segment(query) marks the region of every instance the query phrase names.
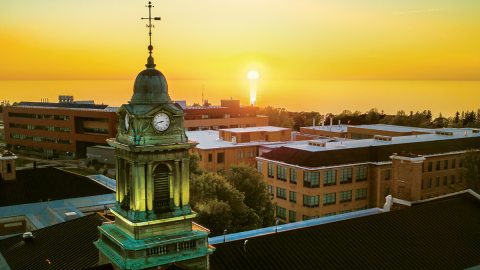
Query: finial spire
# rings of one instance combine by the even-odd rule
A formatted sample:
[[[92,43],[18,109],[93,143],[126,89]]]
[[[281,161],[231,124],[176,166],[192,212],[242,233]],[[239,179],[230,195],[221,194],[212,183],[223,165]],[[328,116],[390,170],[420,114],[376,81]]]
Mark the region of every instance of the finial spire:
[[[149,11],[149,17],[147,18],[140,18],[143,20],[148,20],[148,24],[145,26],[149,28],[149,44],[148,48],[149,52],[150,55],[151,56],[153,48],[152,43],[152,31],[151,31],[154,26],[152,23],[152,20],[161,20],[161,18],[159,17],[152,17],[151,12],[151,8],[154,7],[151,2],[150,0],[148,3],[149,4],[145,6],[148,7]],[[150,63],[150,58],[149,56],[149,61]],[[153,64],[153,60],[152,58],[152,62]]]

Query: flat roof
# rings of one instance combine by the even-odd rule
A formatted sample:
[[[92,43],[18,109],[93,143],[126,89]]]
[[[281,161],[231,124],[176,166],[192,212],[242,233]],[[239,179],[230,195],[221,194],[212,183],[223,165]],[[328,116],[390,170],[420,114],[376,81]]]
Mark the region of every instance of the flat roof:
[[[323,126],[312,126],[300,127],[302,128],[314,130],[318,130],[334,132],[347,132],[347,130],[348,126],[346,125],[325,125]]]
[[[66,109],[70,110],[89,111],[97,111],[114,112],[118,111],[119,107],[112,107],[107,105],[101,104],[96,104],[74,103],[55,103],[33,102],[19,102],[11,107],[33,108],[50,109]]]
[[[220,131],[225,131],[234,133],[253,132],[275,132],[279,131],[292,130],[289,128],[280,127],[270,126],[262,126],[260,127],[252,127],[238,128],[234,128],[220,129]]]
[[[424,156],[455,153],[472,149],[478,149],[480,145],[480,134],[469,132],[465,135],[462,130],[455,132],[453,136],[432,134],[427,134],[408,136],[393,137],[391,141],[384,141],[371,139],[344,141],[328,142],[324,146],[310,145],[308,141],[301,144],[286,144],[262,155],[257,159],[262,159],[279,162],[293,166],[299,166],[308,169],[315,170],[326,167],[341,166],[352,164],[390,162],[390,156],[395,153],[411,153]]]
[[[418,131],[425,132],[434,133],[436,129],[422,128],[417,127],[401,126],[396,125],[378,124],[371,124],[367,125],[351,125],[348,127],[357,128],[361,128],[375,130],[387,131],[398,132],[407,132]]]
[[[302,143],[290,144],[286,144],[285,147],[313,152],[336,150],[337,149],[346,149],[367,147],[374,146],[379,146],[399,144],[437,141],[452,140],[464,138],[480,138],[480,133],[473,133],[471,129],[437,129],[440,131],[452,132],[453,136],[434,134],[436,133],[403,136],[391,137],[391,141],[385,141],[373,139],[347,140],[343,140],[340,138],[336,141],[326,143],[325,147],[316,146],[308,144],[311,141],[318,141],[316,140],[302,141]],[[323,140],[318,140],[319,142],[323,142]]]
[[[254,146],[275,144],[280,142],[273,142],[257,141],[245,143],[239,143],[233,144],[232,142],[219,139],[219,131],[211,130],[204,130],[202,131],[186,131],[187,136],[189,140],[197,142],[198,144],[195,148],[206,150],[210,149],[231,148],[245,147]]]
[[[49,168],[42,168],[17,170],[15,180],[5,181],[0,181],[0,206],[5,206],[56,200],[82,197],[106,194],[111,194],[112,190],[97,183],[86,177],[71,173],[59,169],[47,167]]]

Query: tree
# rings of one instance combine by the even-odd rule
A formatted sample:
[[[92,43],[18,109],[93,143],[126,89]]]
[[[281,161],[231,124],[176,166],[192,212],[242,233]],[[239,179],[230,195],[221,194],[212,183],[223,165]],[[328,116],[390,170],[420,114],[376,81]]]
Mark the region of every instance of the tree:
[[[274,222],[274,209],[269,193],[268,195],[267,185],[264,181],[262,175],[253,167],[246,165],[232,165],[225,173],[226,179],[238,190],[244,194],[245,198],[244,202],[249,207],[254,210],[260,219],[262,227],[272,226]]]
[[[190,155],[190,160],[189,167],[190,175],[195,174],[197,175],[202,173],[203,171],[199,166],[198,164],[200,160],[200,156],[196,153],[194,153]]]
[[[480,153],[477,151],[470,151],[466,153],[463,163],[465,168],[464,174],[467,184],[468,187],[476,192],[480,192]]]
[[[290,128],[294,127],[293,126],[293,120],[291,116],[290,117],[290,113],[283,108],[276,108],[269,106],[259,110],[258,113],[260,115],[265,115],[269,117],[269,125],[274,126]]]
[[[192,174],[190,181],[190,203],[193,208],[198,214],[196,220],[201,224],[211,230],[212,235],[218,235],[222,234],[224,229],[228,229],[229,232],[235,232],[249,230],[261,227],[261,222],[259,216],[250,208],[244,202],[245,196],[231,185],[223,176],[211,173],[203,173],[198,175]]]

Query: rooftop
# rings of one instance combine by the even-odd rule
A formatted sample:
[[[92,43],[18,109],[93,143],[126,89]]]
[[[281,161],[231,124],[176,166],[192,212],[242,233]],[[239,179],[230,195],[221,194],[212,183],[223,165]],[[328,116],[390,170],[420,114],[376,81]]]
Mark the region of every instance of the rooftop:
[[[325,147],[313,146],[306,141],[301,144],[297,144],[287,145],[287,147],[313,152],[324,151],[339,149],[358,148],[374,146],[379,146],[401,144],[417,143],[422,142],[442,141],[455,140],[465,138],[480,138],[480,133],[473,133],[471,129],[438,129],[441,131],[452,132],[452,135],[442,135],[433,133],[431,134],[425,134],[404,136],[392,137],[390,141],[371,139],[349,140],[344,140],[340,139],[335,142],[328,142]]]
[[[15,107],[34,108],[53,109],[64,109],[81,110],[114,112],[118,111],[118,107],[111,107],[107,105],[101,104],[79,103],[59,103],[37,102],[28,102],[22,101],[12,106]]]
[[[234,241],[232,235],[227,235],[227,243],[210,239],[217,250],[210,256],[210,269],[318,269],[319,265],[324,269],[374,269],[464,269],[480,265],[480,235],[478,231],[480,224],[480,196],[470,191],[450,196],[414,203],[411,207],[384,213],[375,209],[360,211],[365,214],[352,213],[345,215],[349,219],[330,217],[284,225],[287,230],[279,229],[277,234],[269,228],[265,231],[244,232],[243,236]],[[30,243],[24,243],[20,235],[0,240],[0,268],[8,266],[12,269],[50,269],[49,262],[52,268],[61,269],[79,269],[94,266],[98,261],[98,251],[93,243],[98,237],[98,227],[103,221],[101,217],[95,214],[69,221],[33,232],[34,240]]]
[[[104,194],[111,194],[113,191],[85,177],[75,174],[70,173],[54,168],[38,168],[36,169],[17,170],[15,180],[0,182],[0,206],[5,206],[56,200],[83,197]]]
[[[3,269],[29,269],[83,269],[98,264],[98,251],[92,242],[98,240],[99,232],[96,226],[100,226],[105,220],[97,214],[92,214],[34,231],[33,232],[34,239],[29,243],[24,242],[21,235],[14,236],[0,241],[0,268]]]
[[[480,200],[472,195],[466,193],[455,196],[416,205],[405,209],[304,228],[249,238],[245,246],[245,240],[241,240],[215,244],[216,250],[210,257],[211,269],[318,269],[320,265],[322,269],[404,269],[463,269],[480,264],[480,235],[478,231],[480,224]]]
[[[302,127],[302,129],[320,130],[324,131],[339,132],[347,132],[348,125],[324,125],[322,126],[312,126]]]
[[[240,128],[236,128],[220,129],[220,131],[223,131],[235,133],[257,132],[274,132],[292,130],[289,128],[278,127],[272,126],[263,126],[259,127],[252,127]]]
[[[279,143],[277,142],[273,142],[257,141],[245,143],[237,143],[235,144],[229,141],[226,141],[219,139],[219,131],[211,130],[206,130],[202,131],[187,131],[186,133],[189,140],[197,142],[198,144],[195,148],[207,150],[208,149],[231,148],[255,146],[270,144]]]
[[[389,141],[370,139],[328,142],[324,146],[312,145],[310,142],[302,141],[302,143],[287,144],[262,155],[260,158],[282,162],[288,164],[311,168],[373,162],[383,162],[390,161],[390,156],[394,153],[400,153],[404,152],[422,155],[433,155],[463,151],[471,149],[478,149],[480,144],[480,134],[469,131],[465,134],[465,130],[455,130],[452,135],[427,134],[407,136],[394,137]]]

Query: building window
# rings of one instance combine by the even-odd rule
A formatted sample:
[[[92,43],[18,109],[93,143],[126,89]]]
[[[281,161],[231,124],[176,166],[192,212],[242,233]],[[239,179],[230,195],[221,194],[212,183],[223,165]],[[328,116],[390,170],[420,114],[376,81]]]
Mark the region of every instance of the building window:
[[[444,176],[443,179],[443,184],[445,187],[448,183],[448,176]]]
[[[360,189],[356,189],[356,195],[355,200],[363,200],[367,198],[367,188],[362,188]]]
[[[286,189],[278,187],[276,189],[276,197],[281,199],[286,200]]]
[[[286,167],[278,165],[277,166],[277,180],[286,181],[286,171],[287,171]]]
[[[327,193],[329,194],[325,194],[323,198],[323,203],[324,207],[326,205],[331,205],[336,203],[336,193]]]
[[[453,170],[456,166],[456,159],[452,159],[451,163],[451,167]]]
[[[315,196],[303,195],[303,205],[306,207],[310,208],[314,208],[319,207],[319,202],[320,196],[318,195]]]
[[[435,186],[438,187],[440,186],[440,177],[436,177],[436,179]]]
[[[225,153],[223,152],[219,153],[217,153],[217,163],[224,163],[225,161]]]
[[[289,210],[289,222],[295,222],[297,221],[296,216],[296,212],[294,211]]]
[[[365,181],[367,180],[367,167],[365,166],[361,166],[356,168],[356,182]]]
[[[432,170],[432,162],[429,162],[428,165],[428,172],[431,172]]]
[[[448,160],[444,160],[444,164],[443,169],[446,170],[448,169]]]
[[[12,165],[9,163],[7,163],[7,173],[12,173]]]
[[[319,183],[320,173],[318,172],[314,172],[304,171],[304,180],[303,178],[304,187],[308,187],[313,188],[319,187]]]
[[[208,155],[208,162],[212,162],[213,158],[213,156],[210,152]]]
[[[463,161],[464,160],[460,159],[459,164],[459,168],[462,168],[463,166]]]
[[[262,173],[262,166],[263,162],[260,160],[258,161],[257,162],[257,171],[260,173]]]
[[[430,177],[427,182],[427,188],[431,188],[432,186],[432,178]]]
[[[352,168],[342,168],[340,171],[340,184],[351,183],[352,181]]]
[[[289,200],[290,202],[294,202],[294,203],[298,200],[296,199],[297,197],[297,193],[293,191],[290,191],[289,194]]]
[[[385,170],[384,173],[384,180],[390,180],[391,178],[391,170],[389,169],[387,170]]]
[[[290,183],[296,184],[297,182],[297,176],[296,169],[294,168],[290,168]]]
[[[274,178],[274,164],[272,163],[268,163],[267,166],[268,173],[267,174],[269,178]]]
[[[326,170],[324,176],[324,186],[336,185],[336,171],[334,170]]]
[[[268,193],[273,199],[274,193],[274,189],[272,185],[268,185]]]
[[[282,207],[278,206],[276,206],[276,216],[281,219],[286,220],[286,209]]]
[[[348,202],[352,200],[352,191],[350,190],[348,191],[341,191],[340,194],[340,201],[341,203],[346,202]]]
[[[451,175],[451,179],[450,184],[453,184],[451,185],[455,184],[456,179],[455,175]]]
[[[436,161],[436,169],[437,171],[440,170],[441,161],[440,163],[440,161]]]

